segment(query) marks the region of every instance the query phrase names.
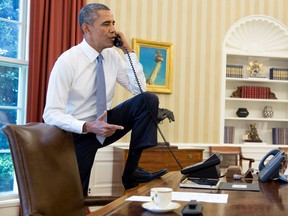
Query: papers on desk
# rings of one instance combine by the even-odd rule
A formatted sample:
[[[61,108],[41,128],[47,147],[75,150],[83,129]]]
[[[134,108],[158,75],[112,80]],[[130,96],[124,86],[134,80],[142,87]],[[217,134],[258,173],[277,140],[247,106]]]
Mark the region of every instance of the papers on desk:
[[[220,203],[227,203],[228,199],[228,194],[219,194],[205,193],[187,192],[173,192],[172,196],[172,200],[184,201],[188,201],[195,200],[199,202]]]
[[[227,203],[228,199],[228,194],[216,194],[206,193],[186,192],[173,192],[172,195],[172,200],[177,201],[187,201],[196,200],[199,202],[219,203]],[[151,198],[148,196],[132,196],[128,198],[125,200],[130,201],[136,201],[147,202],[151,201]]]

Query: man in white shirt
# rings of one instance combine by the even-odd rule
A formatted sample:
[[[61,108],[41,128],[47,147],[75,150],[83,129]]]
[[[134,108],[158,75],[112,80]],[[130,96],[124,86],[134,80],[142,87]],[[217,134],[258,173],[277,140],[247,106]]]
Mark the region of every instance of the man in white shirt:
[[[75,149],[83,188],[84,195],[87,195],[91,169],[97,149],[109,145],[124,136],[127,132],[131,131],[130,150],[122,178],[125,189],[129,189],[137,186],[141,182],[146,182],[160,177],[166,173],[168,169],[164,169],[154,173],[149,172],[138,167],[138,163],[143,149],[157,145],[157,117],[159,101],[157,96],[153,94],[145,92],[146,88],[145,77],[142,66],[126,40],[123,33],[116,31],[114,26],[115,22],[112,14],[109,8],[105,5],[93,3],[85,5],[81,10],[79,14],[79,22],[84,38],[82,42],[63,53],[56,62],[51,72],[43,118],[46,123],[56,126],[64,130],[72,132],[75,145]],[[96,70],[97,63],[96,58],[101,54],[103,58],[103,66],[106,88],[106,103],[107,111],[97,116],[97,86],[95,81],[97,77]],[[112,102],[114,95],[116,81],[135,96],[111,109]],[[124,53],[125,61],[112,46],[117,35],[122,40],[123,44],[120,48]],[[144,92],[141,92],[129,61],[130,56],[139,84]],[[96,138],[96,135],[103,138],[103,143]]]

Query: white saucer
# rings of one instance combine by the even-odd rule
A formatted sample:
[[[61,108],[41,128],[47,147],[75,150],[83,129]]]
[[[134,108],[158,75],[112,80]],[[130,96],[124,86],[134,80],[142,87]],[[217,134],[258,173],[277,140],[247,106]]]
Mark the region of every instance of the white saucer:
[[[147,203],[143,203],[142,206],[144,209],[157,213],[162,213],[171,211],[175,210],[181,206],[179,203],[171,202],[168,206],[164,208],[160,208],[156,206],[155,205],[153,202],[145,202]]]

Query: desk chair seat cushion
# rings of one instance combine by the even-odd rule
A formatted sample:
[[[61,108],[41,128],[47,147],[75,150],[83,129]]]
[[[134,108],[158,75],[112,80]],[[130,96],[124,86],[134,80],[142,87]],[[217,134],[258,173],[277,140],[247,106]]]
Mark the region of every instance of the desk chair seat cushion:
[[[77,216],[85,215],[85,210],[84,199],[74,148],[73,141],[71,133],[63,131],[56,127],[41,123],[31,123],[26,125],[6,125],[3,130],[8,139],[11,150],[19,191],[21,204],[24,216],[33,215],[64,216],[62,215]]]

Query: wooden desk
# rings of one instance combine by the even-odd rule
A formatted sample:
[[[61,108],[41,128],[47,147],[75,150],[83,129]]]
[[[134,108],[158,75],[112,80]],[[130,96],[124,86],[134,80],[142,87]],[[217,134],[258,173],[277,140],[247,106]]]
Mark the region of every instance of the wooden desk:
[[[139,166],[147,170],[154,172],[164,168],[166,168],[170,171],[177,171],[181,170],[168,148],[164,145],[154,147],[150,148],[144,150],[142,154],[139,162]],[[178,149],[177,146],[171,146],[171,150],[174,154],[177,159],[183,167],[197,163],[203,161],[203,153],[204,149]],[[124,155],[124,159],[126,162],[128,155],[129,149],[123,149],[114,147],[114,151],[118,154],[120,153]]]
[[[259,183],[261,191],[260,192],[238,191],[230,191],[226,190],[212,191],[214,193],[218,193],[229,194],[228,203],[224,204],[208,203],[203,203],[203,216],[246,216],[251,215],[258,216],[285,215],[288,211],[288,183],[278,182],[263,183]],[[133,195],[140,195],[149,196],[150,188],[160,186],[173,188],[174,191],[197,192],[202,192],[209,193],[209,190],[199,189],[195,189],[179,188],[179,183],[182,177],[181,172],[169,172],[160,179],[155,180],[133,190],[133,189],[122,197],[92,213],[88,216],[99,216],[104,215],[117,216],[121,215],[146,216],[152,216],[161,215],[147,211],[141,207],[142,202],[135,202],[125,201],[125,199]],[[181,211],[186,202],[181,202],[175,201],[181,204],[181,207],[174,211],[163,214],[166,215],[182,215]]]

